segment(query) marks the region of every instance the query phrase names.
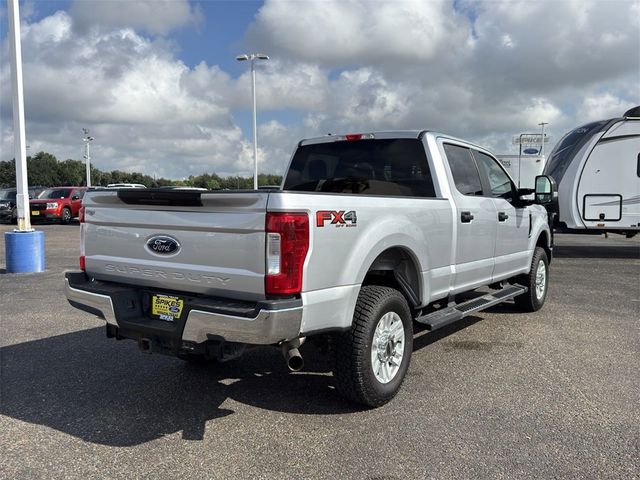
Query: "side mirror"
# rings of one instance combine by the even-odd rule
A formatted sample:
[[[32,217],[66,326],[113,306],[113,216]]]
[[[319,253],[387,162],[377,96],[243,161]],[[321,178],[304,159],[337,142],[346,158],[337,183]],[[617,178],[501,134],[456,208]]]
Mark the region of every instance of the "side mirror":
[[[79,200],[80,196],[79,198],[79,195],[76,194],[72,196],[71,199],[72,200]]]
[[[535,179],[535,203],[546,206],[553,206],[557,205],[557,200],[558,196],[557,189],[557,185],[553,178],[546,175],[538,175]]]

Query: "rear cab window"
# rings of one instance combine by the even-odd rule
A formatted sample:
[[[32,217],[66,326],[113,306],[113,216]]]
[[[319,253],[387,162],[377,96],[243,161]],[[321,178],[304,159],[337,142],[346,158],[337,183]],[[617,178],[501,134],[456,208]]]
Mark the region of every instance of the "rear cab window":
[[[284,183],[284,190],[295,191],[344,193],[366,195],[430,197],[436,197],[433,181],[427,160],[424,146],[419,139],[404,138],[402,139],[366,139],[351,141],[340,141],[303,145],[296,150]]]

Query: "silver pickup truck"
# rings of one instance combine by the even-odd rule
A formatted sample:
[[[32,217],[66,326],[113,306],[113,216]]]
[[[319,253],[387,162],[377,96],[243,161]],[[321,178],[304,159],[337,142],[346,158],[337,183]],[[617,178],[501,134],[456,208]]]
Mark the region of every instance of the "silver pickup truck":
[[[299,142],[279,191],[208,192],[188,190],[126,189],[87,192],[81,217],[81,271],[66,273],[66,295],[71,305],[105,319],[107,337],[136,340],[143,351],[170,354],[188,360],[208,359],[227,360],[239,356],[247,345],[273,345],[282,349],[291,371],[304,368],[299,346],[309,337],[326,342],[335,358],[334,375],[337,389],[349,399],[370,406],[380,406],[395,396],[409,367],[414,320],[434,330],[474,312],[511,299],[525,311],[536,311],[543,305],[547,292],[553,240],[543,205],[555,202],[554,181],[542,175],[536,179],[536,190],[519,190],[491,152],[468,142],[426,130],[325,136]]]

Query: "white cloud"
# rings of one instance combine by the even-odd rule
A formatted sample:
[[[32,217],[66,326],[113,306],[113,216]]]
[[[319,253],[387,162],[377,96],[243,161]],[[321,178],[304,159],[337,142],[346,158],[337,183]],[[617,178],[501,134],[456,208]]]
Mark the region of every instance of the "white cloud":
[[[330,0],[318,2],[271,1],[267,0],[260,10],[255,23],[249,30],[249,41],[300,61],[312,61],[327,65],[398,63],[426,61],[452,53],[457,49],[463,48],[466,37],[466,20],[451,11],[451,2],[443,0],[418,1],[373,2],[365,0]]]
[[[595,94],[584,98],[578,109],[577,114],[585,123],[602,119],[620,116],[633,105],[610,93],[606,92],[601,94]]]
[[[191,6],[187,0],[90,0],[76,0],[73,4],[70,11],[76,27],[81,30],[97,27],[105,29],[133,28],[154,35],[166,35],[173,29],[190,25],[198,25],[202,20],[200,10]]]
[[[266,51],[272,60],[256,64],[259,119],[260,171],[282,173],[299,138],[329,133],[424,128],[447,132],[492,147],[499,153],[508,153],[513,134],[538,130],[540,121],[549,122],[548,131],[554,141],[567,131],[590,120],[617,116],[640,101],[640,2],[572,0],[564,2],[424,1],[371,2],[363,0],[304,2],[267,0],[247,30],[245,42],[250,51]],[[63,158],[82,158],[81,127],[88,126],[96,138],[92,157],[100,169],[133,169],[178,178],[207,171],[222,174],[251,174],[254,163],[249,130],[243,133],[235,119],[250,112],[249,72],[234,78],[219,66],[202,61],[192,69],[178,59],[169,32],[198,22],[199,11],[186,2],[124,4],[122,2],[76,2],[69,13],[61,12],[23,26],[23,45],[28,141],[33,150],[43,149]],[[3,64],[0,74],[3,160],[12,149],[8,65]],[[5,41],[2,58],[7,59]]]

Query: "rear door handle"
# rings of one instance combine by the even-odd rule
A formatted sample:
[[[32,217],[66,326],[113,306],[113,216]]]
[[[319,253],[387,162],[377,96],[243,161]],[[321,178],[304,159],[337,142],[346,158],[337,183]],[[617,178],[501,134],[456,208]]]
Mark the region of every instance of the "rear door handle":
[[[470,211],[462,211],[461,214],[461,222],[464,223],[470,223],[474,218],[474,217]]]
[[[499,212],[498,214],[498,218],[499,222],[503,222],[507,220],[510,217],[504,212]]]

